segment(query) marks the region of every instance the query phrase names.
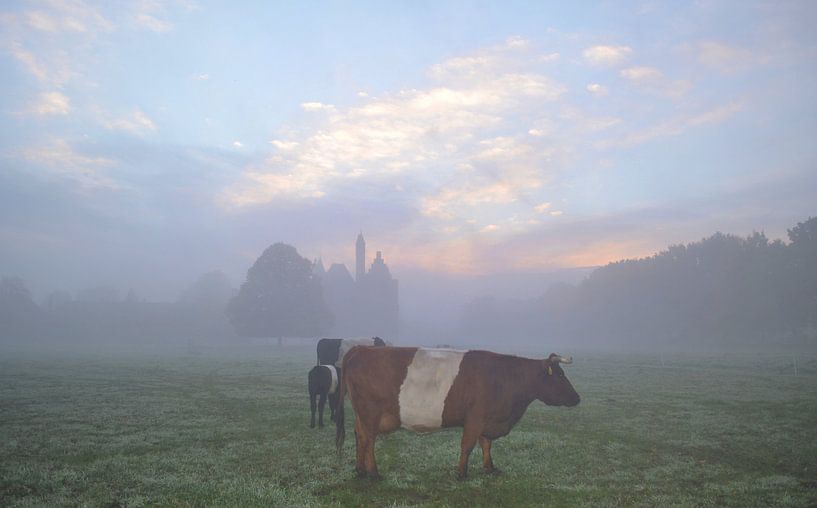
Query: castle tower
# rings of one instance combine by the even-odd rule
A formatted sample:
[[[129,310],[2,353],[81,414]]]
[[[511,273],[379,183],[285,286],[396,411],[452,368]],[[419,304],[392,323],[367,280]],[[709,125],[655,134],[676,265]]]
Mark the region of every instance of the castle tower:
[[[365,264],[366,260],[365,255],[365,241],[362,235],[362,230],[357,238],[356,245],[356,269],[355,278],[357,282],[361,282],[366,272]]]

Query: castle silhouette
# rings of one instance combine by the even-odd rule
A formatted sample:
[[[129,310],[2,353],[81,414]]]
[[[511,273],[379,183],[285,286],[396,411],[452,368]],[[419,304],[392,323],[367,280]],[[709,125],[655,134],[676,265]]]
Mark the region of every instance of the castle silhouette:
[[[344,264],[335,262],[325,271],[321,258],[314,261],[312,274],[321,279],[325,301],[336,318],[330,334],[334,337],[365,337],[378,336],[390,342],[396,342],[399,334],[398,318],[399,314],[398,280],[393,278],[382,256],[381,250],[377,252],[367,273],[366,269],[366,243],[361,231],[356,240],[355,278],[353,278]]]

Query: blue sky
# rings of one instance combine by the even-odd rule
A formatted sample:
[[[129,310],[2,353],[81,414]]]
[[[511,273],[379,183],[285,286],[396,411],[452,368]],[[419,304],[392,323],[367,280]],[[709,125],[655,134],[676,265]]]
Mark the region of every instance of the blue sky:
[[[394,273],[416,270],[467,275],[544,271],[648,255],[672,243],[689,242],[718,231],[746,234],[759,229],[776,239],[797,222],[817,214],[816,127],[817,5],[812,2],[580,2],[221,2],[183,1],[93,2],[52,0],[40,2],[5,2],[0,9],[0,262],[3,275],[21,275],[36,292],[109,284],[169,299],[202,272],[220,268],[238,282],[264,247],[278,240],[294,244],[304,256],[352,265],[354,236],[363,229],[371,250],[382,250]]]

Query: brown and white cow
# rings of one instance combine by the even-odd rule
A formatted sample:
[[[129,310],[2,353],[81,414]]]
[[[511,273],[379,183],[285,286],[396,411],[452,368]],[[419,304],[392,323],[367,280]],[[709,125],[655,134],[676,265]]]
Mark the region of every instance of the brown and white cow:
[[[483,465],[486,472],[496,473],[490,454],[492,441],[509,433],[535,398],[553,406],[575,406],[581,400],[559,365],[571,361],[553,353],[546,359],[530,359],[484,351],[465,351],[408,347],[354,347],[344,358],[336,421],[336,445],[340,454],[345,435],[343,406],[347,390],[355,412],[356,454],[356,469],[359,476],[379,477],[373,452],[377,434],[389,432],[401,427],[420,432],[426,432],[449,427],[463,427],[458,473],[459,479],[466,476],[469,455],[478,441],[483,451]]]

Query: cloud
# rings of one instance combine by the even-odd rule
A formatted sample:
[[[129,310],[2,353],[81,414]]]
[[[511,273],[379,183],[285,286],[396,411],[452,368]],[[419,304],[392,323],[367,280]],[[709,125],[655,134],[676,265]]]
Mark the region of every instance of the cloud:
[[[174,27],[173,23],[167,20],[168,14],[171,10],[177,10],[178,7],[182,7],[186,10],[192,10],[192,5],[185,5],[185,2],[161,0],[139,0],[132,4],[131,17],[131,25],[137,29],[148,30],[157,33],[165,33],[171,31]]]
[[[749,66],[759,61],[751,51],[741,48],[714,41],[704,41],[697,44],[698,58],[699,62],[707,66],[726,72],[732,72]]]
[[[426,85],[380,92],[363,100],[353,94],[334,103],[313,102],[301,104],[302,124],[276,128],[282,138],[271,138],[268,155],[245,164],[240,176],[221,191],[216,202],[232,214],[249,214],[259,210],[295,210],[348,205],[397,212],[405,221],[394,227],[393,243],[405,251],[396,256],[413,265],[425,263],[407,257],[409,239],[444,250],[449,247],[461,249],[463,270],[481,270],[493,262],[477,259],[492,242],[502,242],[552,224],[570,221],[581,216],[582,196],[593,193],[612,170],[609,166],[610,149],[627,149],[660,137],[677,136],[696,127],[724,122],[743,107],[732,102],[705,109],[689,110],[694,101],[684,102],[686,114],[679,103],[664,108],[664,103],[638,94],[617,93],[614,101],[587,101],[587,94],[598,96],[608,92],[604,84],[572,81],[577,90],[555,79],[537,53],[500,46],[494,46],[444,60],[428,68]],[[686,82],[672,80],[656,67],[635,65],[598,71],[617,81],[617,91],[626,83],[646,92],[674,97],[692,90]],[[586,73],[585,62],[563,62]],[[572,194],[575,201],[559,200],[555,198]],[[621,50],[621,61],[632,51]]]
[[[539,213],[543,213],[549,209],[550,209],[552,204],[549,202],[544,202],[537,205],[534,208],[534,210]]]
[[[527,189],[520,180],[514,179],[500,181],[484,181],[480,183],[475,183],[464,187],[458,184],[445,189],[434,195],[426,197],[422,200],[421,212],[427,216],[443,219],[453,219],[458,217],[463,209],[470,209],[478,206],[495,205],[502,205],[512,203],[519,199],[520,191]],[[535,187],[538,182],[532,182]]]
[[[10,49],[11,54],[28,69],[28,71],[41,81],[46,81],[48,77],[49,72],[43,64],[32,52],[28,51],[21,46],[19,42],[15,42]]]
[[[672,80],[667,78],[661,71],[656,68],[647,66],[639,66],[624,69],[620,71],[620,75],[637,86],[647,91],[670,97],[677,98],[682,96],[688,93],[692,87],[691,81],[685,80]]]
[[[135,15],[134,20],[137,26],[154,32],[161,33],[170,32],[173,28],[173,24],[169,22],[159,19],[147,13],[142,12]]]
[[[81,75],[79,71],[92,44],[98,37],[113,32],[116,28],[115,24],[105,17],[98,8],[80,0],[44,0],[46,1],[29,4],[36,7],[22,10],[18,12],[7,12],[0,15],[0,49],[10,54],[38,81],[50,88],[61,87],[70,81],[74,81]]]
[[[483,161],[518,160],[524,158],[527,153],[531,150],[531,146],[519,142],[512,138],[505,136],[479,141],[480,151],[475,154],[474,160]]]
[[[429,75],[439,81],[445,81],[452,84],[469,80],[478,79],[484,73],[493,73],[497,67],[519,55],[524,54],[530,47],[530,41],[518,36],[513,36],[506,39],[505,43],[480,49],[472,54],[452,58],[431,66],[429,70]],[[558,53],[553,53],[537,57],[543,62],[556,60],[560,57]]]
[[[60,92],[48,92],[40,94],[37,101],[32,107],[31,111],[36,114],[43,115],[55,115],[53,114],[65,115],[69,113],[71,109],[69,98]]]
[[[64,139],[56,138],[45,144],[25,149],[18,154],[21,158],[33,164],[37,167],[47,170],[48,175],[69,179],[77,182],[84,188],[89,189],[102,188],[115,189],[119,187],[116,183],[104,174],[102,170],[117,164],[114,160],[108,158],[87,156],[79,152]]]
[[[305,111],[310,112],[326,111],[330,111],[330,112],[335,110],[335,106],[328,104],[324,104],[320,102],[306,102],[301,104],[301,108]]]
[[[103,2],[88,2],[81,0],[43,0],[39,2],[32,2],[20,10],[0,13],[0,49],[10,54],[19,62],[39,81],[50,86],[61,86],[71,81],[78,83],[91,66],[98,65],[99,54],[94,51],[100,42],[124,26],[128,26],[160,32],[167,32],[173,25],[161,16],[169,9],[169,3],[159,0],[144,0],[131,3],[121,9]],[[95,85],[95,83],[82,83],[86,85]]]
[[[440,191],[418,198],[417,206],[424,214],[441,216],[455,213],[448,205],[460,192],[447,189],[445,182],[451,178],[469,179],[463,187],[473,194],[472,198],[456,199],[463,203],[506,202],[511,198],[493,199],[534,187],[540,183],[531,174],[530,148],[516,138],[528,137],[527,128],[508,136],[496,136],[493,131],[498,128],[515,129],[514,116],[560,100],[567,88],[540,73],[507,71],[500,60],[478,55],[454,58],[432,67],[431,74],[445,81],[437,86],[387,93],[360,106],[339,108],[318,102],[301,104],[303,111],[332,111],[318,127],[300,138],[272,142],[278,151],[246,171],[244,182],[238,182],[221,197],[227,206],[244,206],[278,200],[312,199],[343,191],[351,180],[384,181],[401,179],[400,185],[417,180],[427,185],[437,181]],[[476,168],[472,173],[456,172],[461,167]],[[472,72],[475,66],[482,68],[482,72]]]
[[[471,56],[452,58],[441,63],[432,66],[430,72],[433,77],[440,80],[452,77],[461,78],[465,77],[472,78],[477,76],[491,67],[495,64],[495,58],[491,55],[482,54]]]
[[[287,151],[292,150],[298,147],[300,143],[293,141],[273,140],[269,142],[279,150]]]
[[[106,32],[114,30],[114,25],[95,8],[80,0],[69,0],[59,1],[54,0],[44,2],[45,9],[30,10],[23,13],[27,23],[31,27],[38,30],[53,33],[68,32],[86,33],[100,31]]]
[[[136,135],[144,135],[152,131],[156,130],[155,124],[145,113],[138,109],[136,109],[129,115],[123,117],[113,118],[109,117],[103,113],[99,113],[100,119],[100,123],[106,128],[110,130],[119,130],[129,132]]]
[[[786,230],[794,221],[801,220],[793,210],[813,210],[813,197],[817,184],[812,172],[783,174],[775,170],[758,179],[747,181],[745,173],[722,188],[710,188],[693,198],[686,197],[675,200],[657,199],[652,203],[591,215],[577,216],[564,214],[559,220],[543,222],[542,226],[483,248],[482,257],[496,256],[485,264],[520,270],[539,270],[560,266],[597,266],[620,260],[649,256],[673,244],[696,241],[717,231],[743,235],[762,229],[772,238],[785,238]]]
[[[10,46],[9,51],[14,58],[18,61],[39,81],[51,86],[61,86],[78,75],[71,65],[72,60],[68,53],[62,50],[56,50],[43,54],[38,54],[25,48],[19,41],[15,41]]]
[[[622,119],[618,117],[602,116],[592,116],[586,112],[576,107],[570,106],[563,106],[559,115],[559,119],[563,124],[567,124],[571,126],[581,135],[587,136],[589,134],[604,131],[621,123]]]
[[[621,70],[619,75],[629,80],[637,82],[656,82],[664,79],[663,73],[659,70],[655,68],[642,66],[643,67],[633,67]]]
[[[628,46],[597,45],[585,49],[582,54],[585,60],[592,65],[597,66],[612,66],[623,62],[631,55],[632,49]]]
[[[513,49],[527,49],[529,46],[529,41],[519,36],[513,36],[506,39],[506,47]]]
[[[242,178],[219,195],[219,203],[232,210],[273,203],[277,206],[295,206],[299,202],[312,203],[320,199],[348,201],[356,189],[367,189],[367,196],[396,192],[424,218],[450,221],[446,229],[461,224],[475,232],[491,223],[505,230],[507,224],[490,220],[490,215],[508,206],[530,211],[527,194],[540,188],[550,177],[541,160],[555,152],[551,146],[532,147],[529,138],[543,137],[550,129],[548,122],[535,112],[548,109],[561,100],[568,88],[545,75],[520,65],[520,59],[535,65],[540,57],[521,50],[527,48],[528,42],[511,37],[505,44],[447,60],[429,68],[429,75],[438,82],[429,87],[386,92],[357,106],[343,107],[317,102],[301,103],[303,112],[330,112],[301,133],[269,142],[276,150],[264,159],[246,167]],[[520,128],[518,116],[530,116],[529,128]],[[473,209],[487,207],[474,218]],[[374,199],[357,194],[350,199]],[[541,139],[536,145],[548,145],[548,139]]]
[[[618,147],[628,147],[651,141],[658,138],[679,135],[691,128],[711,124],[717,124],[725,121],[744,108],[743,104],[739,102],[731,102],[707,111],[678,116],[658,123],[645,129],[629,133],[619,138],[609,138],[597,143],[595,147],[603,149]]]
[[[697,114],[687,118],[681,122],[685,127],[691,127],[710,124],[720,123],[728,119],[738,112],[744,109],[744,105],[739,102],[733,102],[708,111]]]
[[[704,193],[693,199],[685,198],[675,201],[657,200],[652,203],[594,214],[557,214],[550,220],[543,220],[524,231],[504,235],[500,222],[487,222],[498,227],[495,233],[463,235],[459,229],[440,234],[409,234],[404,230],[378,235],[378,242],[389,257],[390,266],[414,266],[437,272],[468,274],[520,271],[542,271],[562,267],[580,267],[597,266],[620,260],[649,256],[670,245],[700,239],[718,230],[738,234],[748,234],[762,225],[773,238],[785,236],[786,228],[800,217],[786,210],[793,206],[801,210],[811,207],[816,184],[812,172],[798,175],[792,180],[772,171],[766,180],[747,184],[742,176],[727,189]]]

